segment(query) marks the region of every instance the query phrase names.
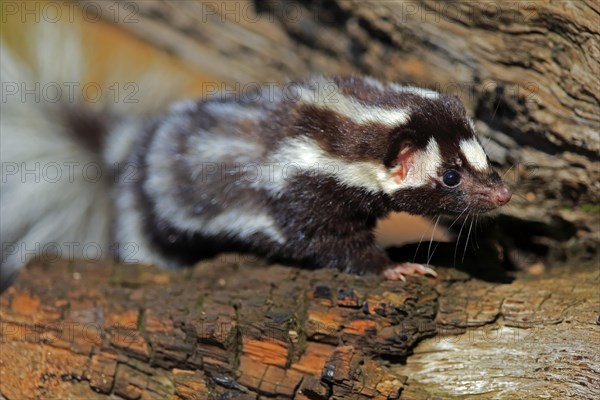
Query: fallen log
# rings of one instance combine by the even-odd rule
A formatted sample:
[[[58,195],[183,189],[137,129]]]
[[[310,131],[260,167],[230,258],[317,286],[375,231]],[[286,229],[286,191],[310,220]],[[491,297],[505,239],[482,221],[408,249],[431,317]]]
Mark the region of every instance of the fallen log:
[[[113,266],[75,262],[50,265],[31,264],[1,297],[2,349],[2,394],[7,398],[88,396],[115,395],[129,399],[174,397],[184,399],[205,398],[229,392],[243,398],[261,395],[285,398],[343,398],[355,394],[362,398],[398,398],[406,377],[393,375],[378,357],[404,359],[419,340],[435,333],[436,292],[425,280],[416,279],[400,285],[374,276],[357,277],[328,270],[312,271],[248,262],[243,257],[226,256],[202,263],[192,270],[169,273],[147,266]]]
[[[599,272],[591,268],[556,272],[543,278],[529,276],[506,283],[479,280],[453,269],[441,269],[437,280],[409,276],[407,282],[385,281],[375,276],[354,276],[331,270],[305,270],[269,264],[242,255],[226,255],[200,263],[193,269],[169,272],[142,265],[114,265],[82,262],[32,263],[20,274],[15,284],[0,296],[1,351],[0,367],[1,393],[6,399],[29,398],[105,398],[111,395],[127,399],[284,398],[307,399],[425,399],[434,395],[481,394],[482,387],[492,392],[496,380],[510,381],[512,393],[535,396],[541,388],[552,397],[572,393],[591,398],[599,392],[597,345],[600,339],[600,300],[597,295]],[[498,375],[485,385],[482,371]],[[496,338],[473,343],[473,335]],[[507,333],[524,340],[498,340]],[[450,342],[453,346],[452,357],[444,356]]]

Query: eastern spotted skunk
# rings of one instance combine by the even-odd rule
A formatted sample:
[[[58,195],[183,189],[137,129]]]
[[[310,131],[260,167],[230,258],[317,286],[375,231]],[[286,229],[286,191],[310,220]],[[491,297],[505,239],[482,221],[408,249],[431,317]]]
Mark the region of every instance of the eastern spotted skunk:
[[[78,101],[47,102],[10,95],[11,81],[31,86],[39,81],[2,46],[2,178],[1,189],[2,281],[6,281],[28,258],[50,249],[71,256],[75,245],[95,244],[104,256],[114,250],[123,262],[145,262],[167,267],[189,265],[203,257],[223,251],[250,252],[274,260],[316,268],[332,268],[355,273],[381,273],[391,279],[402,279],[402,274],[434,272],[427,267],[411,263],[395,265],[374,242],[373,230],[378,219],[395,210],[423,215],[489,211],[508,202],[512,193],[492,168],[459,99],[432,91],[356,77],[314,78],[273,91],[234,100],[190,101],[176,103],[162,113],[137,118],[117,107],[112,110]],[[34,174],[55,163],[63,173],[58,182]],[[82,78],[71,59],[59,82],[75,81]],[[102,180],[90,179],[91,163],[101,165]],[[41,72],[51,68],[47,60],[40,63]],[[57,77],[42,77],[42,85]]]

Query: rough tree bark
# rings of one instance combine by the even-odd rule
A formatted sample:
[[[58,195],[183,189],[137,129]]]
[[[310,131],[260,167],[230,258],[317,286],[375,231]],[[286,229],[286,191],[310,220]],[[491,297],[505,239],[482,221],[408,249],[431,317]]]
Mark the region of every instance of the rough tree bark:
[[[398,399],[406,377],[391,372],[375,355],[404,359],[416,342],[435,333],[436,293],[424,280],[412,280],[406,284],[382,282],[380,278],[339,275],[331,271],[308,271],[279,266],[267,266],[232,255],[201,264],[194,269],[177,273],[162,272],[150,267],[72,264],[32,265],[21,275],[16,284],[0,297],[0,319],[2,326],[1,393],[9,399],[42,397],[47,398],[67,397],[96,398],[112,394],[128,399],[174,398],[197,399],[230,395],[239,398],[255,398],[257,394],[282,398],[348,398],[352,393],[361,398]]]
[[[74,398],[101,399],[110,396],[128,399],[254,399],[258,396],[303,399],[429,399],[433,394],[442,398],[467,394],[507,398],[539,398],[540,393],[554,399],[573,394],[582,399],[600,396],[600,359],[596,348],[600,338],[600,302],[597,291],[600,275],[592,268],[553,272],[540,279],[524,278],[505,285],[474,279],[454,269],[441,269],[437,281],[411,276],[407,282],[384,281],[376,276],[357,277],[329,270],[311,271],[270,265],[239,255],[226,255],[200,264],[193,269],[167,273],[148,266],[124,266],[82,262],[32,263],[19,277],[15,285],[0,296],[0,394],[7,399],[36,398]],[[425,341],[406,365],[402,365],[417,342],[438,332],[457,336],[440,336]]]

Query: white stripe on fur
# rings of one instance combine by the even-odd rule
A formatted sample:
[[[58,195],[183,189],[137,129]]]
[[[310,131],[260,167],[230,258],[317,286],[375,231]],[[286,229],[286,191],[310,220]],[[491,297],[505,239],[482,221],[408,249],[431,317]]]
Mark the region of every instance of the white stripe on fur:
[[[179,267],[179,265],[162,257],[158,252],[154,251],[147,239],[148,235],[144,226],[143,227],[144,216],[141,212],[141,206],[136,200],[133,186],[123,186],[117,193],[116,199],[117,217],[115,233],[115,238],[118,245],[118,257],[121,262],[128,263],[142,263],[159,265],[159,266],[172,268]]]
[[[378,90],[381,92],[385,91],[385,85],[376,79],[372,77],[368,76],[363,78],[365,83],[369,86]]]
[[[395,127],[404,124],[409,120],[410,114],[409,109],[388,109],[377,107],[364,105],[354,98],[345,96],[341,93],[338,86],[333,81],[320,78],[311,82],[311,87],[304,87],[300,88],[300,97],[303,102],[307,104],[313,105],[319,108],[333,111],[359,124],[376,123],[380,123],[391,127]]]
[[[487,156],[484,150],[480,144],[474,137],[470,139],[463,139],[460,143],[460,148],[466,159],[473,168],[479,171],[485,171],[489,169],[489,165],[487,160]]]
[[[232,102],[225,103],[217,102],[208,102],[205,106],[206,111],[212,114],[217,118],[221,118],[224,120],[233,120],[238,121],[248,119],[255,121],[259,121],[264,115],[264,111],[255,109],[250,106]]]
[[[394,83],[392,83],[387,86],[391,89],[399,93],[407,93],[416,94],[429,99],[435,99],[439,98],[440,94],[436,91],[424,88],[417,87],[411,86],[404,86]]]
[[[243,164],[251,162],[251,157],[260,153],[260,147],[247,140],[238,139],[234,137],[213,136],[209,134],[196,133],[191,141],[190,154],[178,158],[174,156],[175,150],[172,144],[177,142],[178,128],[181,124],[174,120],[166,120],[159,129],[147,154],[148,171],[144,189],[156,203],[156,211],[158,216],[184,231],[205,233],[209,235],[226,234],[241,238],[245,238],[256,233],[261,233],[280,243],[284,243],[285,239],[271,216],[261,211],[262,205],[254,205],[232,199],[235,204],[229,204],[226,210],[213,217],[196,214],[190,211],[194,206],[180,208],[175,185],[177,179],[173,174],[173,162],[185,163],[183,167],[187,168],[195,174],[199,174],[203,163],[212,162],[221,163],[225,160],[233,164],[238,163]],[[198,184],[211,184],[200,180]],[[240,182],[244,182],[244,178],[239,176]]]
[[[375,193],[383,193],[392,194],[401,189],[423,186],[428,184],[431,178],[437,176],[437,170],[441,164],[441,154],[437,143],[432,137],[425,151],[418,151],[413,155],[414,167],[410,169],[408,175],[402,182],[398,182],[394,176],[395,169],[390,170],[381,163],[364,161],[360,162],[350,162],[337,158],[332,157],[321,148],[316,141],[303,137],[286,140],[274,153],[269,161],[275,166],[274,178],[268,182],[261,182],[274,194],[283,192],[289,179],[301,173],[318,173],[332,177],[341,184]]]

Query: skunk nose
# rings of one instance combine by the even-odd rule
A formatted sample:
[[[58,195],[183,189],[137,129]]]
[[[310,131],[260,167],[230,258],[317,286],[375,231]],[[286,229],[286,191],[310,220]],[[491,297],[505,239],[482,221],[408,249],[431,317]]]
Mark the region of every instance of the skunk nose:
[[[511,189],[506,186],[503,186],[497,190],[494,195],[496,204],[499,206],[506,204],[511,198],[512,197],[512,193]]]

